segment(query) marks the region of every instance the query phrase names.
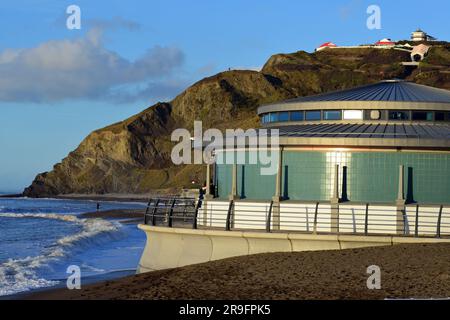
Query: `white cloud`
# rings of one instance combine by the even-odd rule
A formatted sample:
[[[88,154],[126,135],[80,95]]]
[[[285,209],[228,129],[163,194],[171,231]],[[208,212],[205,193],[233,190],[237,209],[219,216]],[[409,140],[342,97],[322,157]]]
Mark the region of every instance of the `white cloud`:
[[[182,66],[184,59],[184,54],[179,48],[156,46],[150,49],[140,58],[135,61],[131,61],[108,49],[102,43],[103,27],[94,27],[87,33],[85,37],[73,40],[61,40],[45,42],[36,47],[27,49],[6,49],[0,53],[0,101],[25,102],[55,102],[67,99],[110,99],[120,93],[113,92],[122,86],[152,83],[154,88],[160,87],[164,88],[173,81],[172,77],[175,71]],[[139,91],[135,93],[136,98],[143,97]],[[132,93],[127,93],[129,99],[133,98]],[[134,24],[129,28],[136,28]],[[163,95],[168,95],[166,90]],[[159,95],[155,92],[155,98]]]

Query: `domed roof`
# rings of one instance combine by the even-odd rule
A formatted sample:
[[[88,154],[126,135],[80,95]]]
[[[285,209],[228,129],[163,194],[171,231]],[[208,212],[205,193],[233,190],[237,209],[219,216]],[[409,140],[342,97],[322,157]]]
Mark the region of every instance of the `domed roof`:
[[[350,89],[317,95],[292,99],[285,102],[301,102],[324,101],[387,101],[410,102],[427,102],[450,103],[450,91],[422,85],[400,80],[386,80],[378,83]]]
[[[258,108],[258,114],[277,111],[301,110],[314,109],[370,109],[377,108],[382,109],[393,108],[391,109],[443,110],[450,111],[450,91],[396,79],[394,80],[389,80],[345,90],[332,92],[316,95],[301,97],[262,106]]]

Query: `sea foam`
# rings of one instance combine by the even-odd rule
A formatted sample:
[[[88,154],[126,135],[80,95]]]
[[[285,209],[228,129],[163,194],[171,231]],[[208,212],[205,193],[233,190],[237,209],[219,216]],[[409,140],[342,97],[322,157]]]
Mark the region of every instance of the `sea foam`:
[[[120,228],[119,224],[101,219],[80,219],[73,215],[30,213],[0,213],[0,217],[15,218],[28,218],[55,219],[77,224],[81,226],[82,230],[75,234],[63,237],[57,240],[55,244],[50,247],[40,255],[18,259],[10,259],[0,265],[0,296],[13,294],[34,289],[53,286],[58,284],[58,281],[49,280],[38,277],[37,273],[37,269],[46,266],[50,263],[56,261],[67,254],[70,247],[83,240],[88,239],[100,234],[105,233],[116,232]]]

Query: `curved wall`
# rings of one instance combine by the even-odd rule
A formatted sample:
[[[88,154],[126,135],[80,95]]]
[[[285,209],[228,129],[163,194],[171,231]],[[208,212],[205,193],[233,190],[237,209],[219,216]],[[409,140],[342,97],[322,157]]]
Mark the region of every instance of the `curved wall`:
[[[359,151],[355,150],[343,151],[306,151],[284,150],[282,157],[282,195],[285,200],[320,201],[327,201],[331,198],[334,184],[335,166],[340,165],[339,184],[342,198],[354,202],[389,203],[395,202],[398,192],[399,170],[400,164],[405,167],[404,177],[405,196],[409,202],[416,202],[426,204],[450,204],[450,153],[446,152],[404,151]],[[242,198],[252,200],[270,200],[274,194],[276,176],[260,176],[260,165],[238,165],[238,176],[237,183],[238,195]],[[232,174],[231,165],[223,165],[217,164],[217,185],[219,198],[227,199],[231,189]]]
[[[340,235],[320,235],[285,233],[264,233],[235,231],[197,230],[156,227],[139,224],[139,228],[145,232],[147,237],[147,242],[138,267],[137,273],[143,273],[151,271],[180,267],[238,256],[242,256],[254,254],[276,252],[292,252],[326,250],[336,250],[362,247],[385,246],[403,243],[428,243],[449,242],[449,239],[418,238],[406,238],[391,236],[362,236]]]

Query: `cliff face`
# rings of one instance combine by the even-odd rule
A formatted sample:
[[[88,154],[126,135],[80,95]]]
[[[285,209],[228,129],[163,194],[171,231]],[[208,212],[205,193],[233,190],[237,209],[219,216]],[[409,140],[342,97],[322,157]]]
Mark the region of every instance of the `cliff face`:
[[[311,54],[302,51],[291,54],[281,54],[272,56],[260,72],[248,71],[234,71],[224,72],[202,80],[187,89],[169,103],[159,103],[124,121],[93,132],[72,152],[49,172],[39,174],[30,186],[24,190],[24,195],[32,197],[43,197],[74,193],[143,193],[158,189],[178,188],[189,185],[190,180],[204,181],[202,166],[174,166],[169,157],[174,144],[170,140],[171,132],[177,127],[192,128],[194,120],[202,120],[204,128],[215,127],[220,129],[231,128],[246,128],[258,126],[258,120],[255,111],[259,105],[295,97],[347,88],[393,78],[405,78],[418,83],[450,89],[450,46],[433,47],[425,61],[415,70],[405,68],[399,63],[410,59],[408,53],[394,50],[359,49],[333,49]]]

